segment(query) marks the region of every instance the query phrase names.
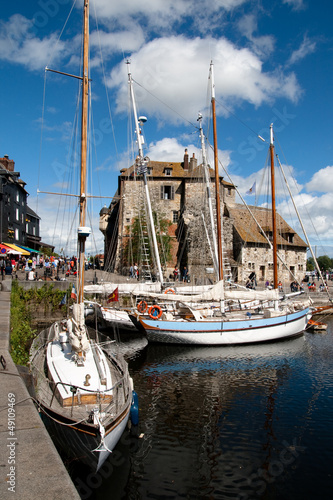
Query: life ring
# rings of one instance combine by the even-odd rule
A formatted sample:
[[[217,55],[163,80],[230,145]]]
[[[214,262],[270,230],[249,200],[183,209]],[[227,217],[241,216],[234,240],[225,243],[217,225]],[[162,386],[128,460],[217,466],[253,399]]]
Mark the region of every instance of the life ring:
[[[165,290],[164,293],[165,294],[166,294],[170,293],[175,294],[175,290],[171,288],[169,288]]]
[[[162,310],[160,306],[156,305],[149,307],[148,313],[151,318],[156,320],[160,318],[162,314]]]
[[[142,300],[138,303],[137,308],[140,313],[145,313],[147,309],[148,305],[147,302]]]

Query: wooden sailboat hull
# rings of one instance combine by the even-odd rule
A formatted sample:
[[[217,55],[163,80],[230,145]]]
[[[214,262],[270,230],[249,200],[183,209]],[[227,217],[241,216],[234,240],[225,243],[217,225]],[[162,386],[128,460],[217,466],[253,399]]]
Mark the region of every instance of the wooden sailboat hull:
[[[289,338],[300,334],[305,330],[308,320],[311,315],[309,308],[288,314],[281,315],[274,317],[257,317],[241,320],[226,321],[222,318],[205,321],[178,321],[152,320],[148,317],[142,315],[139,319],[141,327],[145,330],[148,340],[152,342],[178,344],[209,345],[222,345],[245,344],[274,341]]]

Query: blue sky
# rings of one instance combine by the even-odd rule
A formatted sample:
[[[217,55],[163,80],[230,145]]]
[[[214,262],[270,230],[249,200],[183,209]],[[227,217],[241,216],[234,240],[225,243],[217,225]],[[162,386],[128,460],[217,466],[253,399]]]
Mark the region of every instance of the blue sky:
[[[277,148],[281,162],[288,165],[288,175],[311,241],[318,253],[333,256],[333,172],[332,143],[333,133],[331,96],[333,80],[333,47],[331,29],[333,6],[331,1],[291,0],[151,0],[112,2],[108,0],[92,0],[90,9],[92,101],[96,146],[93,150],[93,176],[88,190],[103,196],[114,196],[119,170],[130,163],[128,152],[128,102],[126,58],[130,58],[133,79],[141,85],[135,88],[139,113],[149,117],[144,129],[148,156],[153,160],[182,161],[185,147],[201,159],[196,119],[199,111],[204,115],[203,129],[209,130],[208,72],[211,58],[214,64],[218,120],[218,143],[221,161],[243,194],[255,183],[260,186],[261,173],[266,161],[267,145],[257,139],[256,133],[268,140],[270,122],[274,124]],[[7,154],[14,160],[30,194],[29,205],[42,216],[41,231],[42,241],[59,243],[64,231],[58,228],[57,203],[47,196],[37,195],[37,190],[58,192],[61,184],[69,183],[72,176],[67,158],[75,118],[77,81],[48,72],[46,76],[44,110],[43,105],[45,66],[79,75],[82,0],[77,1],[66,24],[73,0],[41,0],[32,2],[18,1],[3,3],[1,13],[0,42],[1,93],[0,156]],[[98,231],[98,211],[109,199],[94,201],[92,214],[97,250],[103,249],[102,239]],[[278,202],[279,212],[298,230],[297,224],[290,216],[288,206],[282,200]],[[244,196],[250,204],[254,204],[255,197]]]

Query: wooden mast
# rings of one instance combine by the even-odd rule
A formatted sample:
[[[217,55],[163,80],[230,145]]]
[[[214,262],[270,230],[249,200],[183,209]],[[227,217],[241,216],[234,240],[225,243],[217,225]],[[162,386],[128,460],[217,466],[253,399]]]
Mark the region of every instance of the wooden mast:
[[[83,60],[82,83],[82,106],[81,129],[81,164],[80,193],[80,204],[79,208],[80,212],[79,225],[80,228],[84,228],[86,220],[86,175],[87,153],[88,110],[88,104],[89,82],[88,70],[89,52],[89,0],[84,0],[83,41]],[[84,295],[84,282],[85,260],[85,243],[87,234],[83,231],[79,232],[78,238],[79,250],[79,270],[78,303],[82,303]]]
[[[274,156],[274,152],[273,123],[270,126],[270,149],[271,171],[271,185],[272,195],[271,193],[272,199],[272,221],[273,243],[273,268],[274,288],[277,289],[278,287],[278,281],[277,258],[277,242],[276,219],[276,211],[275,188],[275,179]]]
[[[220,193],[219,175],[218,154],[216,123],[215,91],[213,67],[212,61],[210,65],[211,89],[212,96],[211,99],[212,109],[213,129],[214,151],[215,180],[216,206],[217,230],[217,239],[218,261],[218,270],[219,272],[218,279],[221,280],[223,279],[223,272],[222,249],[222,241],[221,218]]]

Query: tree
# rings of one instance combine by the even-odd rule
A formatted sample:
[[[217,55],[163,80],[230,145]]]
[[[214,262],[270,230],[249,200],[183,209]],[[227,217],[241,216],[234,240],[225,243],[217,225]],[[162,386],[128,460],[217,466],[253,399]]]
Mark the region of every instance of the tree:
[[[128,267],[135,263],[139,264],[144,260],[143,249],[144,244],[143,239],[148,238],[147,224],[144,212],[142,210],[139,215],[135,217],[132,224],[128,229],[128,237],[123,249],[122,256],[122,267]],[[156,229],[156,236],[159,254],[161,256],[163,255],[166,261],[170,260],[171,256],[171,237],[168,233],[168,228],[171,224],[171,222],[165,218],[158,216],[157,212],[153,211],[154,225]],[[149,242],[145,249],[146,255],[152,266],[152,254],[151,243]]]

